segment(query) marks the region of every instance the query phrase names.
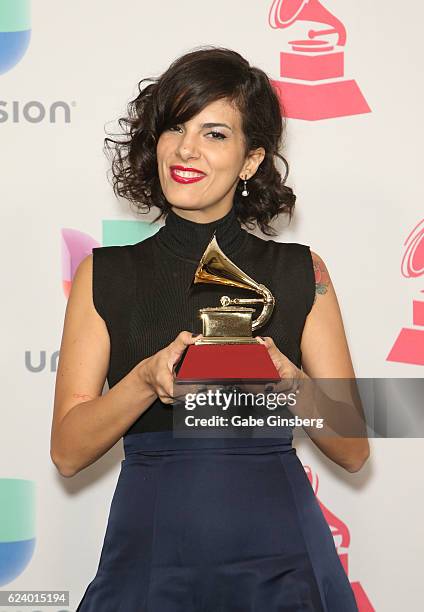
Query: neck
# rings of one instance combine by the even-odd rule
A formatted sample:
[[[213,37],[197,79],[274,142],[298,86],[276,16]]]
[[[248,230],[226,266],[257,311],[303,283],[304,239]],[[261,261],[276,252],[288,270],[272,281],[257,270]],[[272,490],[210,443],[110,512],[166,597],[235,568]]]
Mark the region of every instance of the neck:
[[[198,263],[214,233],[220,247],[225,254],[229,256],[237,251],[243,245],[247,232],[243,230],[232,206],[223,216],[208,222],[199,222],[180,216],[171,208],[167,215],[165,223],[156,235],[158,242],[178,257]]]
[[[171,209],[175,214],[184,219],[197,223],[204,224],[218,221],[226,215],[231,209],[233,205],[223,204],[211,208],[207,208],[194,210],[189,210],[172,206]]]

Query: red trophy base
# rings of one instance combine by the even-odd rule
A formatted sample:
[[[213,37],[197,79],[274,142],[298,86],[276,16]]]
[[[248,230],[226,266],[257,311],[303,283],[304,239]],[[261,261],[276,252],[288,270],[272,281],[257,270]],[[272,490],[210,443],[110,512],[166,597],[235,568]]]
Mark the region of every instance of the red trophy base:
[[[209,344],[189,345],[185,357],[177,373],[175,383],[179,384],[208,382],[218,384],[224,381],[229,383],[238,382],[263,383],[270,382],[279,382],[281,378],[265,346],[261,344]]]

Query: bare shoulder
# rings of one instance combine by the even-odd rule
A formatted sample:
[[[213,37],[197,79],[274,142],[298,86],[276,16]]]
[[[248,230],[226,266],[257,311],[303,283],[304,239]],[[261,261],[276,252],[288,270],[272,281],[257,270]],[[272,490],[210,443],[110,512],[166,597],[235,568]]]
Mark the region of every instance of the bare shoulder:
[[[92,284],[93,274],[93,255],[90,254],[83,258],[77,267],[73,276],[70,293],[68,299],[65,315],[65,323],[75,324],[80,325],[83,317],[89,315],[95,319],[95,308],[93,302]]]
[[[315,278],[315,292],[314,305],[317,299],[317,296],[322,295],[327,295],[330,289],[334,290],[328,270],[326,265],[321,256],[315,252],[311,250],[312,259]]]
[[[329,316],[340,316],[339,306],[335,289],[327,264],[319,254],[311,250],[315,283],[315,292],[313,305],[309,314],[310,318],[312,318],[320,313],[326,312]]]
[[[93,254],[90,254],[83,258],[77,267],[74,276],[72,280],[72,286],[76,282],[81,282],[82,278],[87,281],[89,277],[90,281],[91,279],[93,267]]]

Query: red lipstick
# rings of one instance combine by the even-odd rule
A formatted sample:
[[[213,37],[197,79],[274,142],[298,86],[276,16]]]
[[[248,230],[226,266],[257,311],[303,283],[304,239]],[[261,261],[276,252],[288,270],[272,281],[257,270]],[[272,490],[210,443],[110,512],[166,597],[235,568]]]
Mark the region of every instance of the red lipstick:
[[[187,184],[197,182],[203,179],[205,175],[205,173],[195,168],[189,168],[178,165],[172,165],[170,169],[171,178],[177,182],[183,184]],[[178,174],[174,171],[193,172],[198,174],[201,176],[191,177],[185,177]]]

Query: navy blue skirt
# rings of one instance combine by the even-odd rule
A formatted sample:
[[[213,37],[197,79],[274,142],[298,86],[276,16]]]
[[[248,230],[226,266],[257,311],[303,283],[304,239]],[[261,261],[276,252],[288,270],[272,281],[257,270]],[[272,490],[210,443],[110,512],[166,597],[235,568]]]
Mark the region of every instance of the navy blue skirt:
[[[334,545],[333,537],[290,438],[174,438],[172,431],[129,434],[123,438],[125,455],[113,497],[105,536],[96,575],[88,585],[76,612],[293,612],[297,611],[358,612],[353,592]]]

